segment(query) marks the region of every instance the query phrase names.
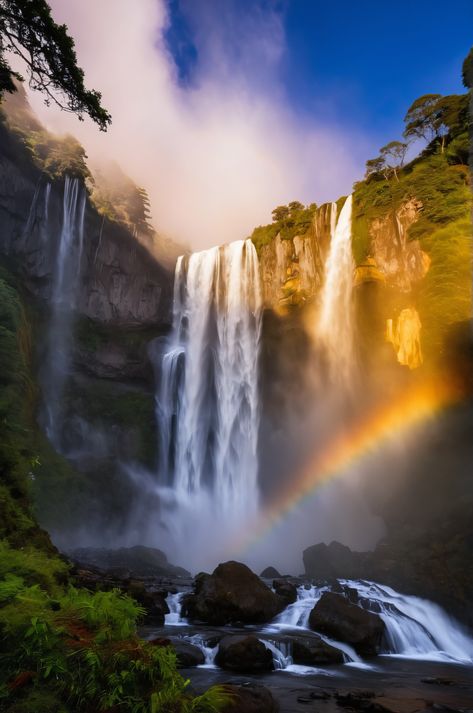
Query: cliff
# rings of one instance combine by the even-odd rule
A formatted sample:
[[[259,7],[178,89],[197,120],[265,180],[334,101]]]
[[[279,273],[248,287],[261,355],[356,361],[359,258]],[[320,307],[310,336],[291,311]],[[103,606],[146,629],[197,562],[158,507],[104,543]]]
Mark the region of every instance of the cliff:
[[[30,404],[31,417],[45,426],[46,411],[53,406],[58,415],[58,428],[53,442],[62,455],[58,455],[38,428],[35,438],[38,459],[31,487],[39,520],[63,546],[71,535],[83,531],[93,539],[107,521],[111,533],[120,533],[133,507],[136,490],[126,469],[126,464],[154,466],[156,456],[154,373],[148,345],[168,330],[171,320],[173,267],[163,265],[125,224],[97,210],[88,187],[90,180],[82,148],[74,140],[51,137],[30,113],[20,93],[8,115],[0,114],[0,261],[17,284],[30,325],[31,366],[35,395]],[[72,266],[65,276],[75,284],[73,300],[58,302],[55,288],[65,222],[66,181],[76,181],[78,210],[74,213]],[[84,236],[77,248],[77,232]]]

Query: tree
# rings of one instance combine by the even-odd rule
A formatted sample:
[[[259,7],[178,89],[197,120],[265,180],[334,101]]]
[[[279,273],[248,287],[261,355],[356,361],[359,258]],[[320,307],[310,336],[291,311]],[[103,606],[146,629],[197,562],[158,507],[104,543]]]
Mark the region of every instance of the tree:
[[[101,94],[94,90],[86,90],[84,83],[84,72],[78,67],[73,38],[69,36],[66,25],[59,25],[54,22],[49,5],[43,0],[0,0],[0,99],[4,92],[11,92],[15,90],[14,79],[22,80],[21,76],[12,70],[5,56],[10,52],[21,58],[25,62],[29,78],[29,86],[33,89],[41,91],[46,97],[45,101],[47,105],[54,103],[64,110],[77,114],[81,121],[85,113],[105,131],[111,120],[110,114],[101,106]]]
[[[463,63],[462,72],[462,77],[464,86],[468,88],[473,89],[473,46],[465,59]]]
[[[273,223],[274,222],[278,222],[283,221],[288,217],[289,213],[289,207],[287,206],[277,206],[272,212]]]
[[[438,130],[438,114],[439,108],[438,103],[441,98],[439,94],[427,94],[416,99],[408,110],[404,119],[406,127],[402,135],[406,138],[410,139],[422,138],[429,143],[437,136]]]
[[[392,170],[397,181],[399,181],[397,171],[403,166],[408,146],[407,143],[396,141],[392,141],[380,149],[380,157],[386,168]]]
[[[385,167],[384,159],[380,155],[378,157],[371,159],[366,162],[365,178],[369,178],[371,176],[381,173]]]
[[[288,207],[290,212],[294,212],[299,211],[304,209],[304,208],[303,204],[298,201],[293,201],[289,203]]]

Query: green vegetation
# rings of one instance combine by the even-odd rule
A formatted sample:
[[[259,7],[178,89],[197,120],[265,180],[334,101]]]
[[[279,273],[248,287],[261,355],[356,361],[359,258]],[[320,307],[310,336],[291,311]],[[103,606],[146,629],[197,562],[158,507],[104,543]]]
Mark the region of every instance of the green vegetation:
[[[260,252],[263,246],[269,244],[279,233],[282,240],[289,240],[293,238],[297,235],[303,235],[308,231],[317,207],[315,202],[306,207],[297,201],[293,201],[286,206],[279,206],[272,211],[273,221],[271,224],[256,227],[250,237],[254,244],[258,253]]]
[[[180,713],[217,711],[231,699],[222,688],[215,688],[196,698],[187,692],[188,684],[176,670],[176,655],[169,647],[141,641],[136,634],[137,621],[145,612],[131,598],[116,590],[92,593],[69,586],[62,586],[55,581],[60,570],[60,559],[56,570],[46,558],[37,552],[13,550],[2,542],[0,548],[0,629],[3,645],[0,660],[4,681],[0,687],[0,707],[4,701],[10,712],[49,713],[53,710],[71,711],[107,711],[118,709],[134,713],[165,711]],[[46,581],[41,565],[45,567],[48,574]]]
[[[11,137],[19,143],[25,154],[25,158],[30,161],[51,180],[60,179],[66,175],[90,180],[91,176],[86,163],[86,156],[84,148],[75,138],[69,135],[63,136],[56,136],[46,131],[33,114],[29,106],[24,89],[20,84],[15,94],[7,97],[2,103],[2,113],[0,117],[11,133]]]
[[[66,25],[59,25],[54,22],[49,5],[43,0],[0,0],[0,99],[4,92],[15,92],[15,80],[22,79],[18,73],[12,70],[8,60],[9,53],[20,57],[25,64],[29,75],[29,86],[45,94],[47,105],[54,103],[64,110],[75,113],[82,120],[85,113],[104,131],[111,122],[110,114],[101,106],[101,94],[94,90],[87,90],[84,85],[84,72],[78,67],[73,38],[69,37]]]
[[[111,220],[126,226],[132,234],[139,234],[147,236],[153,235],[154,230],[151,224],[150,205],[149,197],[145,189],[138,187],[120,168],[117,164],[113,163],[100,167],[94,171],[94,182],[91,194],[91,199],[100,214]]]
[[[30,362],[31,328],[15,281],[5,269],[0,270],[0,418],[2,426],[0,445],[0,710],[8,713],[64,713],[121,710],[131,713],[216,713],[231,701],[224,688],[214,687],[199,697],[191,694],[188,683],[177,671],[175,654],[168,646],[141,641],[135,633],[143,611],[134,600],[117,590],[92,593],[73,586],[68,564],[56,551],[45,532],[37,525],[29,504],[28,484],[39,478],[42,470],[51,470],[50,475],[70,486],[69,475],[62,472],[68,465],[41,437],[34,423],[36,388],[31,377]],[[127,407],[137,409],[134,401]]]
[[[403,167],[406,143],[392,142],[380,150],[380,156],[367,162],[366,179],[354,185],[353,236],[353,251],[356,264],[361,266],[371,253],[371,226],[376,219],[383,220],[394,217],[408,201],[413,200],[418,207],[418,215],[407,231],[407,240],[419,240],[420,248],[429,256],[431,263],[426,275],[415,288],[412,298],[418,307],[423,327],[423,341],[426,353],[439,354],[443,339],[450,324],[469,319],[471,314],[471,181],[468,167],[469,141],[468,95],[425,95],[414,102],[406,114],[404,136],[409,139],[423,139],[428,143],[420,155]]]

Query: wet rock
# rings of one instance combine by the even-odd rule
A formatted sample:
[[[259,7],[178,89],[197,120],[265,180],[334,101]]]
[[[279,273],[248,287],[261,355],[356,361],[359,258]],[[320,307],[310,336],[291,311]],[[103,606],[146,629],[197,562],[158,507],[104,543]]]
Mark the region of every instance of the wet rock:
[[[312,635],[313,636],[300,636],[296,637],[292,636],[290,638],[292,645],[292,655],[294,663],[309,666],[317,666],[321,664],[336,664],[343,663],[343,653],[338,649],[324,642],[321,637]]]
[[[285,608],[287,601],[275,594],[263,583],[259,577],[243,564],[232,561],[219,565],[211,575],[202,573],[195,578],[194,593],[185,598],[183,604],[183,616],[215,625],[223,625],[233,623],[255,623],[266,622],[272,619]]]
[[[451,685],[455,682],[447,678],[443,677],[427,677],[421,679],[421,682],[424,683],[438,685]]]
[[[310,628],[353,646],[358,653],[366,656],[377,655],[386,626],[379,616],[350,603],[346,598],[338,594],[330,592],[325,592],[310,613],[309,620]]]
[[[291,604],[297,600],[297,589],[295,585],[285,579],[274,579],[273,584],[274,592],[285,600],[287,604]]]
[[[281,575],[275,567],[269,566],[270,567],[266,567],[260,574],[260,577],[267,579],[281,578]]]
[[[252,683],[246,683],[242,685],[236,685],[230,684],[225,687],[233,699],[232,703],[227,706],[223,709],[223,713],[278,713],[280,707],[269,690],[264,686]]]
[[[271,651],[255,636],[251,635],[231,635],[225,637],[220,641],[218,650],[215,659],[217,665],[226,670],[242,673],[255,673],[273,670],[273,659]]]
[[[171,644],[177,655],[177,662],[178,668],[188,668],[198,666],[205,663],[205,657],[202,651],[196,646],[184,640],[174,639],[176,640],[172,640]]]
[[[143,582],[131,580],[124,590],[131,596],[144,608],[146,612],[145,616],[146,624],[150,624],[160,626],[164,624],[166,614],[170,612],[166,599],[166,592],[153,592],[147,590]]]

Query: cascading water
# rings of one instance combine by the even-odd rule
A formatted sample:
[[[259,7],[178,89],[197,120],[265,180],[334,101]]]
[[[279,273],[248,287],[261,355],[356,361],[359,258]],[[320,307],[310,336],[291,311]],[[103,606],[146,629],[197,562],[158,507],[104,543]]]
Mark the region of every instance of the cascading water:
[[[340,580],[340,584],[356,591],[359,605],[380,615],[386,626],[386,641],[382,653],[388,655],[395,655],[424,660],[458,661],[471,663],[473,659],[473,641],[462,629],[461,625],[452,618],[440,607],[432,602],[415,597],[401,594],[389,587],[375,583],[355,580]],[[307,630],[310,612],[322,595],[329,587],[311,587],[299,586],[297,601],[290,605],[267,627],[265,631],[287,631],[300,629]],[[359,663],[360,659],[352,649],[345,644],[323,637],[329,643],[343,651],[347,662]]]
[[[67,377],[70,355],[70,344],[73,312],[75,305],[80,275],[83,245],[86,193],[79,179],[66,177],[64,182],[63,215],[52,282],[51,299],[51,316],[49,325],[46,356],[41,380],[43,389],[45,430],[48,436],[57,449],[61,450],[61,437],[59,427],[62,395]]]
[[[175,276],[173,330],[169,346],[162,360],[161,384],[157,396],[158,421],[160,425],[160,495],[164,505],[161,519],[170,557],[183,558],[197,566],[216,563],[230,540],[258,508],[257,461],[257,438],[260,414],[257,367],[261,326],[261,294],[258,261],[254,246],[249,239],[200,252],[178,260]]]
[[[427,600],[400,594],[390,587],[372,582],[341,580],[342,584],[357,589],[360,606],[378,612],[385,623],[387,632],[387,647],[385,653],[427,660],[452,660],[471,663],[473,659],[473,641],[462,629],[459,623],[452,618],[439,606]]]
[[[321,296],[320,310],[317,328],[317,335],[326,353],[330,381],[346,387],[350,383],[354,362],[353,345],[353,330],[352,297],[354,265],[352,253],[351,238],[352,196],[350,195],[345,201],[335,226],[336,206],[332,204],[331,221],[331,243],[325,267],[325,278]]]

